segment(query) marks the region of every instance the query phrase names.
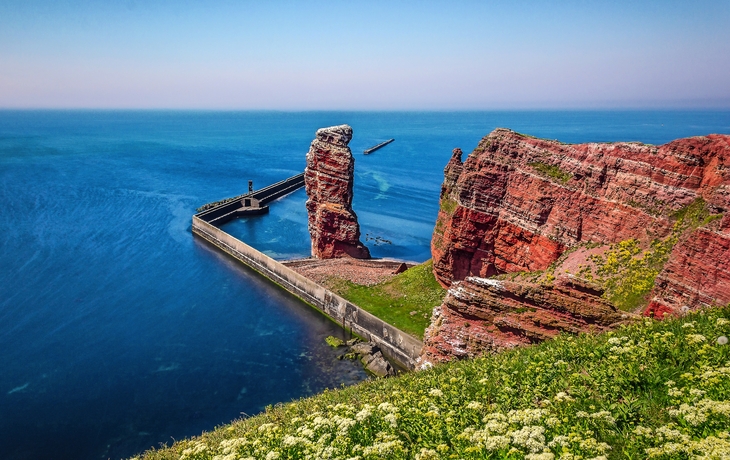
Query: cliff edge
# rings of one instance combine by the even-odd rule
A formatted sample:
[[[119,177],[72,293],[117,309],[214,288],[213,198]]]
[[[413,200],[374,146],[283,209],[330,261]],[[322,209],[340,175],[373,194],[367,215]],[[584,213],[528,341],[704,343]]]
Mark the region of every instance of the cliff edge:
[[[442,306],[435,310],[426,338],[424,361],[435,361],[476,354],[543,340],[560,332],[578,332],[591,329],[603,329],[640,313],[659,316],[701,306],[730,303],[730,194],[730,135],[713,135],[680,139],[658,147],[639,143],[569,144],[531,137],[505,129],[496,129],[482,140],[465,161],[457,148],[445,169],[438,217],[431,244],[435,277],[450,290]]]

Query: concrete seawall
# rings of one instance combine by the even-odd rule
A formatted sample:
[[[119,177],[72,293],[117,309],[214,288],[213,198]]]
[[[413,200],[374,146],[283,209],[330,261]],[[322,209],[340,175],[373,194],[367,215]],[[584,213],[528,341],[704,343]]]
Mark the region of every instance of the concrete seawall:
[[[345,328],[351,328],[352,332],[378,345],[384,353],[406,368],[412,370],[416,368],[416,360],[420,355],[423,343],[417,339],[403,332],[282,264],[196,216],[193,216],[192,229],[193,233],[204,239],[282,287],[302,300],[316,308]]]

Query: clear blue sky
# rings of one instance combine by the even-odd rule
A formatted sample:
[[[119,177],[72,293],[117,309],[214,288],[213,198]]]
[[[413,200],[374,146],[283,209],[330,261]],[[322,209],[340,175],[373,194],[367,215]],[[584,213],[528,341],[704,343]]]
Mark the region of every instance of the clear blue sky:
[[[590,1],[330,1],[146,1],[2,0],[0,4],[0,108],[165,108],[306,110],[311,109],[446,109],[599,108],[730,108],[730,1]]]

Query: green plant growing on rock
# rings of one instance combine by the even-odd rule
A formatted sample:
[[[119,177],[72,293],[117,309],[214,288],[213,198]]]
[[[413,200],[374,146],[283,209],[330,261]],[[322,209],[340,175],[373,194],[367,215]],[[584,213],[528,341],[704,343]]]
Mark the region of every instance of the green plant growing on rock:
[[[655,280],[664,267],[674,247],[683,236],[701,226],[705,225],[722,216],[710,214],[703,199],[698,197],[694,202],[678,211],[672,216],[675,220],[672,232],[666,238],[653,240],[647,249],[643,250],[637,239],[630,239],[614,244],[604,254],[591,256],[591,260],[595,266],[594,270],[584,265],[577,274],[588,281],[597,282],[605,289],[604,297],[623,311],[632,311],[646,304],[647,296],[654,286]]]
[[[620,309],[626,311],[631,311],[645,303],[645,298],[653,287],[656,277],[660,272],[668,257],[670,249],[673,244],[655,240],[647,251],[642,251],[637,240],[629,239],[615,245],[605,253],[599,256],[595,255],[591,257],[596,267],[595,272],[597,280],[605,289],[604,296]]]
[[[455,200],[446,198],[445,198],[441,200],[440,205],[440,209],[446,213],[449,214],[453,214],[458,204]]]
[[[345,345],[344,344],[343,340],[333,336],[329,336],[325,338],[325,342],[330,346],[334,348],[337,348],[343,345]]]
[[[530,166],[542,175],[552,178],[563,184],[567,183],[574,175],[565,171],[564,171],[557,166],[537,161],[528,163],[528,166]]]

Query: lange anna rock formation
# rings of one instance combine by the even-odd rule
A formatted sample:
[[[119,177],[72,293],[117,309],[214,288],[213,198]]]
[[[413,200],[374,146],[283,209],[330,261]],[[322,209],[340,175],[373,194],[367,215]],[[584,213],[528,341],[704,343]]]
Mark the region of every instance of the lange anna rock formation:
[[[426,333],[423,361],[430,362],[474,355],[541,341],[562,332],[601,330],[641,314],[660,317],[707,305],[730,303],[730,161],[730,135],[714,135],[681,139],[659,146],[631,143],[571,145],[522,135],[506,129],[498,129],[486,136],[464,162],[458,148],[446,167],[438,218],[432,240],[433,271],[441,285],[450,288],[442,305],[435,309],[431,325]]]
[[[348,257],[363,259],[370,258],[369,250],[360,240],[360,230],[356,215],[352,208],[354,168],[354,159],[348,145],[352,137],[352,129],[348,124],[319,129],[306,157],[307,165],[305,171],[305,186],[308,197],[306,204],[308,212],[308,226],[312,243],[312,256],[322,259]]]

